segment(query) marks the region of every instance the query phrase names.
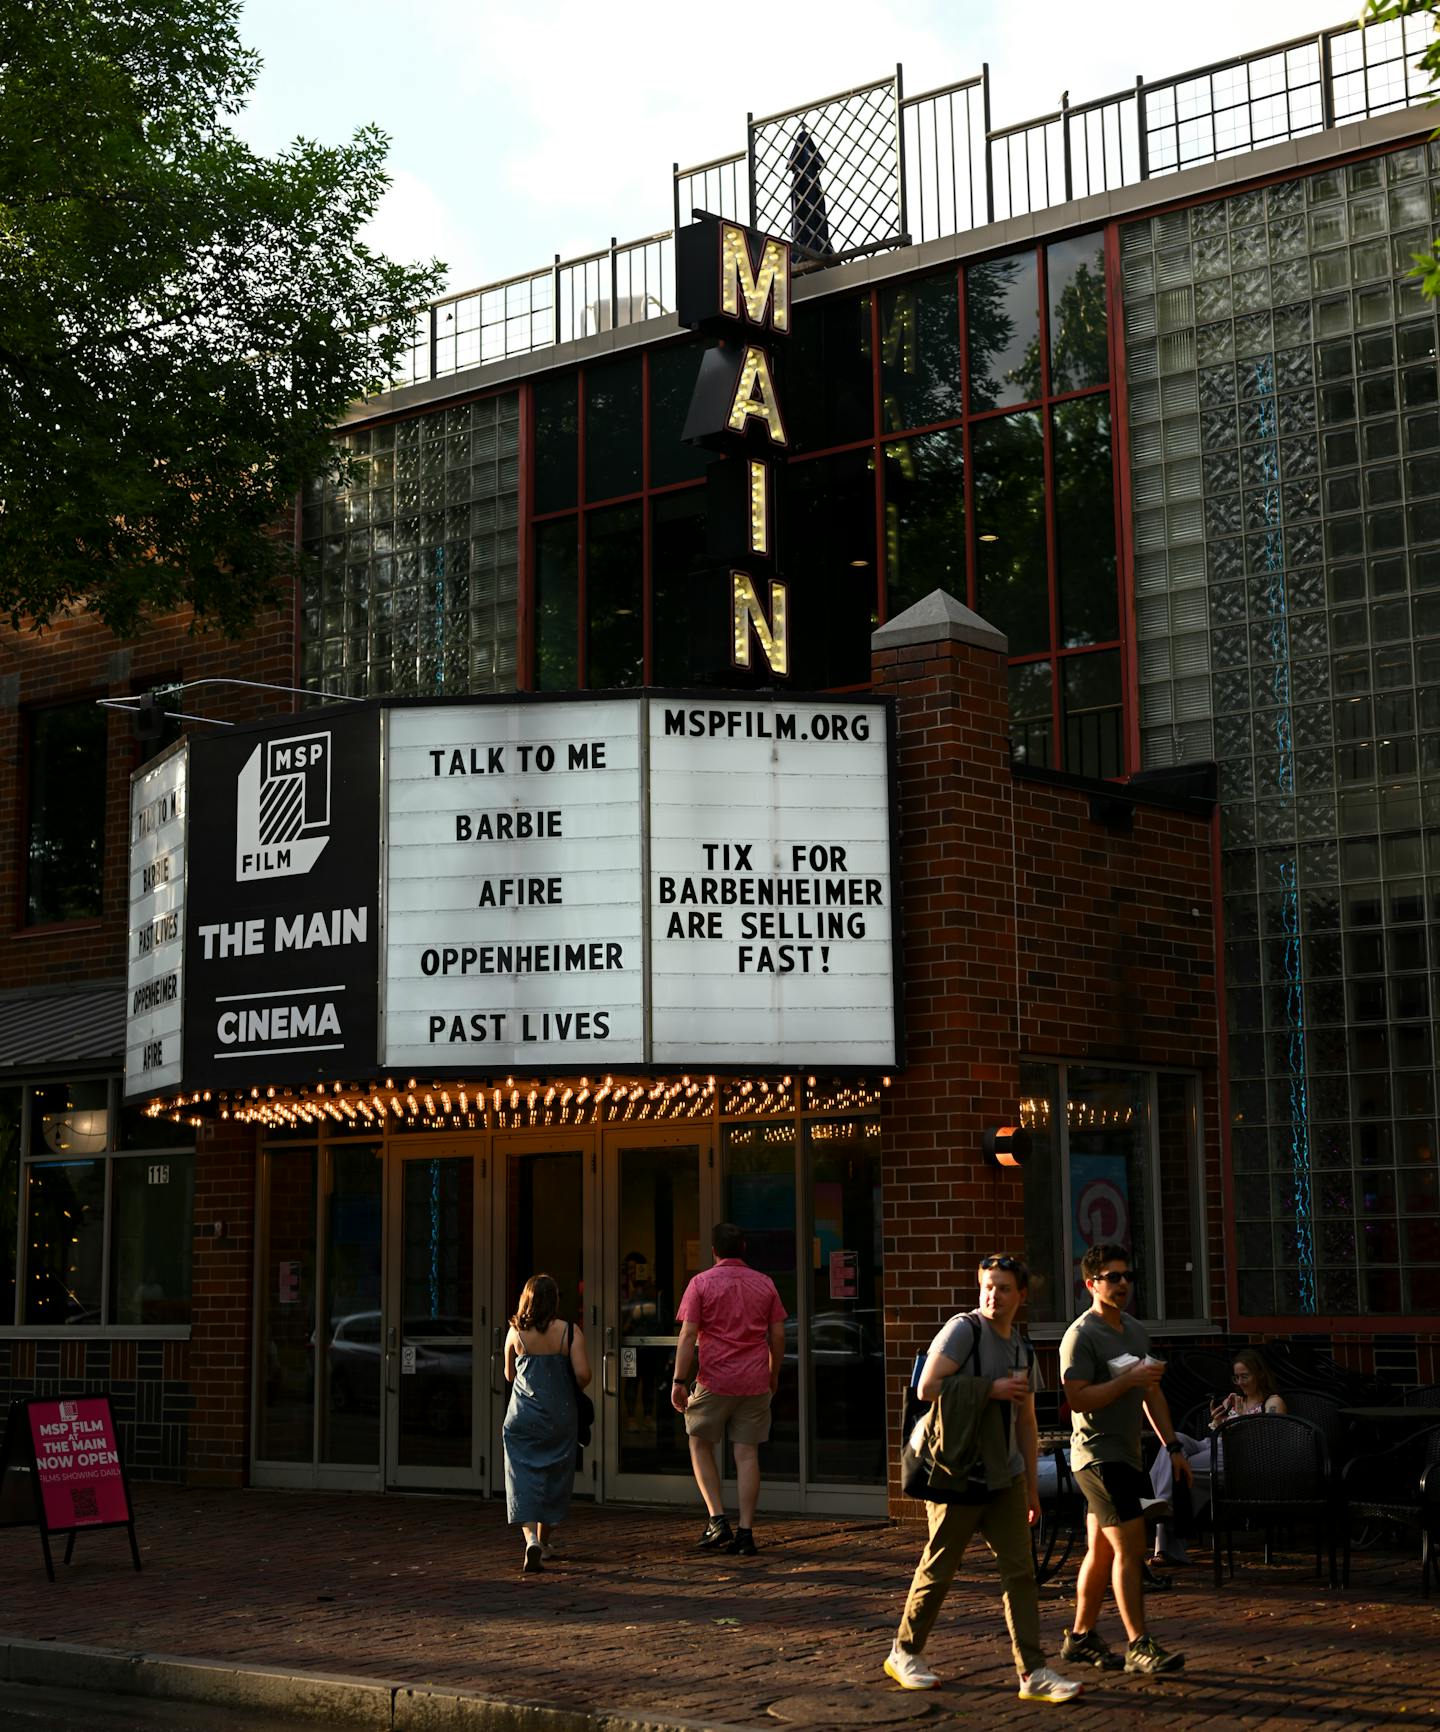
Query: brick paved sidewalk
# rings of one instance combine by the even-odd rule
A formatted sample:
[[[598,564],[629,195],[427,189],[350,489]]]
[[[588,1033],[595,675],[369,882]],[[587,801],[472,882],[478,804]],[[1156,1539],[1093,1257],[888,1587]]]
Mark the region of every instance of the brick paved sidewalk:
[[[423,1683],[590,1710],[626,1708],[733,1726],[1027,1726],[1056,1710],[1018,1703],[994,1577],[983,1549],[970,1555],[926,1654],[946,1683],[933,1694],[900,1693],[880,1673],[919,1544],[918,1531],[862,1522],[775,1519],[756,1533],[765,1549],[755,1560],[717,1559],[692,1550],[701,1525],[697,1514],[576,1507],[559,1540],[564,1554],[543,1576],[520,1575],[521,1549],[497,1504],[460,1499],[188,1490],[134,1487],[145,1572],[131,1571],[123,1532],[81,1535],[72,1567],[47,1584],[34,1530],[0,1530],[5,1591],[0,1636],[55,1639],[112,1649]],[[1440,1708],[1432,1676],[1440,1646],[1440,1600],[1423,1600],[1412,1557],[1363,1555],[1350,1591],[1323,1588],[1300,1557],[1267,1569],[1256,1552],[1218,1595],[1205,1568],[1177,1572],[1175,1588],[1150,1600],[1151,1629],[1189,1657],[1181,1678],[1155,1683],[1089,1672],[1085,1698],[1064,1713],[1073,1728],[1350,1728],[1436,1722]],[[1056,1651],[1072,1603],[1074,1560],[1059,1587],[1042,1590],[1044,1639]]]

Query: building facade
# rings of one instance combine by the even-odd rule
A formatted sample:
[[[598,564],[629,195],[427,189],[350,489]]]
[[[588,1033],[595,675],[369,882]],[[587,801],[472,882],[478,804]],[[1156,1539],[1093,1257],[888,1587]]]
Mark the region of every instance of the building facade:
[[[683,437],[708,337],[679,327],[671,236],[441,302],[421,317],[406,379],[356,410],[340,436],[370,460],[360,484],[300,501],[306,568],[292,614],[267,623],[242,662],[166,628],[120,648],[83,623],[8,641],[13,826],[0,1115],[11,1307],[0,1326],[0,1385],[116,1389],[131,1463],[162,1476],[304,1485],[497,1488],[503,1321],[526,1274],[549,1266],[590,1328],[604,1395],[581,1485],[607,1498],[685,1496],[685,1443],[663,1401],[678,1297],[717,1218],[740,1220],[794,1318],[769,1465],[781,1505],[821,1511],[884,1507],[889,1415],[903,1370],[964,1292],[975,1253],[1023,1243],[1032,1264],[1031,1333],[1052,1343],[1078,1305],[1077,1258],[1093,1237],[1124,1238],[1142,1275],[1139,1307],[1165,1341],[1278,1339],[1408,1383],[1434,1380],[1440,1305],[1432,992],[1440,977],[1440,400],[1435,313],[1408,272],[1440,206],[1440,160],[1400,26],[1335,32],[988,134],[983,79],[907,100],[896,81],[754,124],[745,156],[676,173],[677,222],[695,205],[793,242],[789,331],[771,334],[783,431],[757,615],[731,615],[725,457]],[[878,693],[892,741],[893,985],[902,1042],[887,1059],[717,1062],[492,1063],[472,1046],[431,1063],[296,1075],[249,1061],[233,1087],[147,1089],[124,1073],[132,773],[143,751],[95,697],[123,697],[218,671],[307,692],[306,729],[337,715],[511,715],[518,738],[570,703],[811,704],[846,717]],[[295,736],[298,695],[227,686],[185,701],[245,741]],[[984,1130],[1019,1121],[1032,1141],[1018,1174],[986,1165]],[[792,158],[802,126],[830,166],[802,192]],[[895,185],[872,174],[888,137]]]

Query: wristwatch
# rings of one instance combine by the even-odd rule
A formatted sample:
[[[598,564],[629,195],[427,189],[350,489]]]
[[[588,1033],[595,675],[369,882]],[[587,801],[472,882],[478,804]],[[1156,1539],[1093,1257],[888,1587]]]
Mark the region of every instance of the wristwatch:
[[[1178,1438],[1170,1441],[1165,1446],[1168,1452],[1172,1454],[1180,1453],[1184,1454],[1184,1446]]]

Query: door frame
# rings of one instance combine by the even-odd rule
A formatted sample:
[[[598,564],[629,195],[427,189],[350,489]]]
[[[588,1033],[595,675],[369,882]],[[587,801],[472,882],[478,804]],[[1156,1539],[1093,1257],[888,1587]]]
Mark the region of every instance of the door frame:
[[[683,1475],[623,1473],[619,1464],[619,1417],[621,1324],[619,1299],[622,1254],[619,1227],[621,1149],[692,1148],[696,1151],[700,1253],[699,1271],[709,1265],[709,1244],[719,1199],[718,1138],[711,1120],[694,1120],[667,1124],[608,1125],[601,1127],[599,1173],[603,1212],[602,1235],[603,1265],[595,1339],[595,1397],[599,1435],[600,1486],[604,1499],[636,1503],[691,1504],[697,1495],[688,1460]]]
[[[495,1496],[504,1495],[503,1425],[509,1396],[503,1373],[503,1348],[512,1307],[519,1297],[507,1268],[511,1157],[579,1153],[582,1160],[582,1269],[587,1291],[576,1319],[585,1334],[594,1372],[589,1393],[597,1395],[599,1368],[594,1346],[598,1333],[601,1244],[597,1128],[590,1126],[559,1127],[549,1134],[531,1130],[493,1133],[489,1141],[494,1168],[487,1182],[490,1217],[490,1263],[487,1324],[484,1335],[486,1386],[490,1398],[488,1491]],[[574,1495],[601,1497],[602,1418],[597,1400],[596,1429],[574,1481]]]
[[[483,1491],[492,1466],[490,1442],[492,1397],[488,1378],[481,1375],[481,1348],[485,1340],[488,1297],[486,1270],[489,1229],[488,1153],[484,1136],[460,1135],[389,1143],[385,1177],[384,1254],[382,1269],[382,1377],[381,1488]],[[399,1463],[399,1403],[403,1325],[403,1181],[405,1168],[418,1162],[439,1159],[469,1159],[472,1163],[471,1278],[472,1304],[471,1444],[470,1461],[467,1467],[409,1466]]]

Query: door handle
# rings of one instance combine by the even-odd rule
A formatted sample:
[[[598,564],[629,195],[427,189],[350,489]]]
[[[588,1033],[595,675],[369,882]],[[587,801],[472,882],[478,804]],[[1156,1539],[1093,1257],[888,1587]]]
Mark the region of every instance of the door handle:
[[[612,1383],[611,1373],[618,1356],[614,1351],[607,1351],[602,1354],[602,1393],[608,1397],[617,1396],[618,1390]]]
[[[397,1373],[398,1355],[392,1351],[387,1351],[384,1356],[385,1362],[385,1384],[387,1392],[392,1395],[398,1393],[398,1380]]]
[[[490,1385],[491,1393],[498,1396],[504,1393],[497,1378],[497,1367],[502,1356],[493,1352],[490,1356]]]

